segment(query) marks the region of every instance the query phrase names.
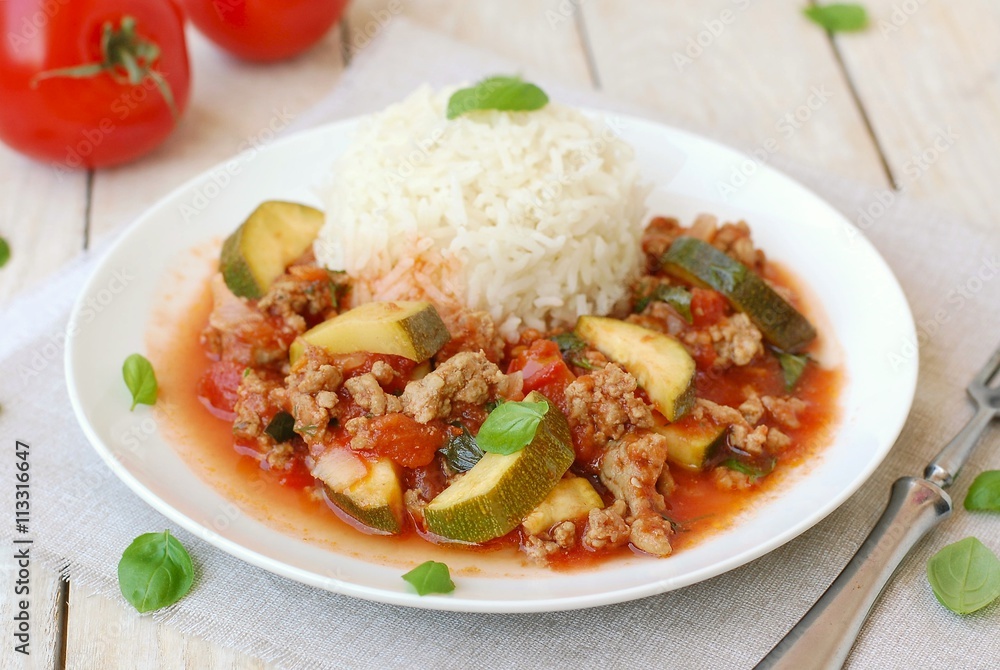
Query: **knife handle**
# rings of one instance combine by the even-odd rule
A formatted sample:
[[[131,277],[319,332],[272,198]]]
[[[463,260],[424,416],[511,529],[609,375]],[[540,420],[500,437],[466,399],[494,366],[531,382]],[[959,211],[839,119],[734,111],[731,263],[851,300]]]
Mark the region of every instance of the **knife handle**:
[[[823,595],[807,613],[755,668],[784,670],[839,669],[845,662],[860,630],[882,590],[913,546],[952,511],[951,498],[938,486],[926,480],[912,477],[903,477],[894,482],[887,507],[869,535],[844,569]]]

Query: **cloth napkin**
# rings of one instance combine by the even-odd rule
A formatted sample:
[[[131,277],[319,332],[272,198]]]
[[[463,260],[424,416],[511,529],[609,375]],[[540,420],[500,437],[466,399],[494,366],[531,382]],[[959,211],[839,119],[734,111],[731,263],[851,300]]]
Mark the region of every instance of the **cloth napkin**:
[[[77,586],[120,600],[115,569],[122,550],[137,534],[167,527],[188,546],[197,565],[197,586],[179,604],[151,615],[175,628],[288,668],[479,667],[617,667],[742,668],[752,667],[821,595],[863,540],[887,501],[890,483],[901,475],[916,474],[972,413],[963,388],[1000,340],[1000,238],[907,199],[787,163],[784,168],[827,198],[853,220],[881,199],[893,202],[864,230],[900,279],[919,325],[921,371],[913,410],[898,442],[872,478],[836,512],[800,537],[742,568],[681,590],[633,602],[585,610],[533,615],[491,615],[424,611],[363,601],[307,587],[244,564],[172,525],[119,482],[90,448],[70,409],[63,376],[62,337],[70,304],[101,251],[86,254],[40,288],[4,308],[0,341],[0,432],[12,450],[15,438],[32,444],[34,559],[60,571]],[[847,665],[856,668],[950,667],[995,669],[1000,658],[999,603],[961,618],[938,605],[924,576],[928,557],[945,545],[973,534],[1000,554],[1000,516],[959,510],[911,554],[877,605]],[[298,123],[300,127],[383,107],[427,81],[438,86],[498,72],[522,71],[541,83],[555,99],[634,113],[642,111],[563,87],[528,69],[396,19],[353,61],[330,96]],[[993,426],[950,494],[960,502],[976,472],[1000,468],[1000,430]],[[0,482],[13,482],[11,451],[1,465]],[[12,523],[0,524],[3,547],[11,547]]]

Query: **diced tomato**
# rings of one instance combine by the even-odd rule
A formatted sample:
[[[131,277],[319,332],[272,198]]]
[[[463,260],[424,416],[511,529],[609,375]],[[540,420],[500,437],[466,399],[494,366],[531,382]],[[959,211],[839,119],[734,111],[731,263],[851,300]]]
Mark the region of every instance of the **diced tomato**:
[[[240,384],[245,367],[232,361],[223,360],[214,362],[210,365],[199,381],[197,393],[199,399],[214,416],[230,421],[235,419],[234,409],[237,401],[237,390]]]
[[[697,327],[709,326],[718,322],[726,313],[728,304],[724,296],[714,290],[698,288],[692,288],[691,309],[693,325]]]
[[[527,393],[534,391],[538,391],[561,407],[564,403],[564,392],[567,385],[576,378],[566,364],[555,342],[545,339],[540,339],[533,342],[530,347],[518,354],[511,362],[508,368],[508,373],[520,371],[524,379],[523,391]]]
[[[279,483],[290,488],[301,489],[314,483],[315,479],[301,459],[296,457],[292,459],[290,468],[281,472],[279,476]]]
[[[364,450],[379,456],[389,458],[405,468],[414,468],[428,465],[433,461],[436,451],[446,443],[450,434],[447,426],[432,424],[423,425],[403,414],[395,413],[371,418],[368,427],[374,443],[372,448]]]

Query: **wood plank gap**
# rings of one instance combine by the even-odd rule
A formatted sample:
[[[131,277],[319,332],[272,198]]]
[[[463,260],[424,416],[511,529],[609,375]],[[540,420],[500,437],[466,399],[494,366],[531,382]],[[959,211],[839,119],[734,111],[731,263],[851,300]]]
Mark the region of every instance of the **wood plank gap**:
[[[87,172],[84,217],[83,244],[83,251],[89,249],[91,224],[92,202],[94,183],[94,170],[89,168]]]
[[[885,151],[872,123],[868,112],[861,98],[852,76],[844,61],[837,39],[832,31],[825,30],[830,47],[835,60],[843,76],[853,101],[859,112],[866,130],[878,155],[880,165],[893,191],[900,191],[900,186],[890,165]],[[810,6],[817,6],[818,4],[815,0],[811,0]]]
[[[584,55],[588,73],[594,88],[599,90],[602,88],[598,69],[594,53],[592,49],[583,12],[578,6],[574,11],[574,22]]]
[[[346,13],[341,19],[338,26],[340,41],[340,52],[345,67],[350,64],[353,56],[350,45],[350,28],[348,19]]]
[[[69,607],[69,598],[70,584],[68,578],[60,580],[57,595],[57,604],[58,608],[56,634],[57,635],[55,652],[53,662],[55,670],[65,670],[66,666],[67,650]]]

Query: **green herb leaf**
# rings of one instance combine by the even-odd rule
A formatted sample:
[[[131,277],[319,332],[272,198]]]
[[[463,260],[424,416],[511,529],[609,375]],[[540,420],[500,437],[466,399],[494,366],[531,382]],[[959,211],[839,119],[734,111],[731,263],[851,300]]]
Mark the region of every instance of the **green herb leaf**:
[[[506,455],[519,451],[532,441],[539,424],[549,408],[548,402],[543,401],[537,402],[506,402],[497,407],[487,418],[476,437],[479,447],[485,452]]]
[[[138,404],[154,405],[157,399],[158,386],[153,366],[145,357],[137,353],[127,357],[123,365],[122,374],[127,387],[131,393],[133,401],[130,411]]]
[[[123,596],[141,613],[158,609],[174,604],[188,593],[193,582],[194,572],[190,556],[182,544],[167,531],[160,533],[147,533],[136,538],[124,552],[118,566],[118,579]]]
[[[691,304],[692,293],[684,287],[660,284],[649,294],[639,299],[634,306],[634,312],[639,313],[645,310],[651,301],[665,302],[673,307],[687,323],[692,323]]]
[[[808,18],[832,33],[841,32],[860,31],[868,26],[868,17],[866,9],[861,4],[847,3],[837,3],[833,4],[807,7],[802,11]]]
[[[556,343],[564,359],[570,364],[584,369],[593,370],[598,368],[590,363],[583,354],[586,347],[586,342],[573,332],[569,331],[552,337],[551,340]]]
[[[756,480],[761,478],[771,473],[776,465],[776,459],[773,458],[763,459],[757,462],[750,462],[733,458],[725,459],[721,464],[722,466],[749,476]]]
[[[402,576],[404,580],[410,583],[421,596],[431,593],[449,593],[455,590],[455,583],[451,580],[448,566],[443,563],[432,561],[427,561]]]
[[[964,508],[971,511],[991,511],[1000,512],[1000,470],[982,471],[971,484],[964,501]]]
[[[10,248],[9,244],[5,238],[0,237],[0,269],[9,261],[11,254]]]
[[[471,469],[482,457],[484,453],[472,435],[464,425],[459,422],[453,425],[462,429],[461,435],[452,435],[444,447],[438,450],[444,458],[449,468],[455,472],[465,472]]]
[[[783,373],[786,391],[791,391],[794,387],[804,372],[809,360],[808,355],[792,354],[775,350],[775,353],[777,357]]]
[[[959,614],[970,614],[988,605],[1000,596],[1000,561],[994,553],[975,537],[969,537],[945,547],[930,559],[927,566],[927,576],[936,598],[948,609]]]
[[[453,119],[471,111],[482,110],[521,111],[532,111],[544,107],[550,99],[540,88],[517,77],[503,76],[494,76],[482,80],[472,87],[458,90],[450,97],[447,110],[447,119]]]
[[[295,420],[293,416],[286,412],[280,411],[274,415],[264,431],[278,443],[283,443],[292,439],[296,434],[294,430]]]

